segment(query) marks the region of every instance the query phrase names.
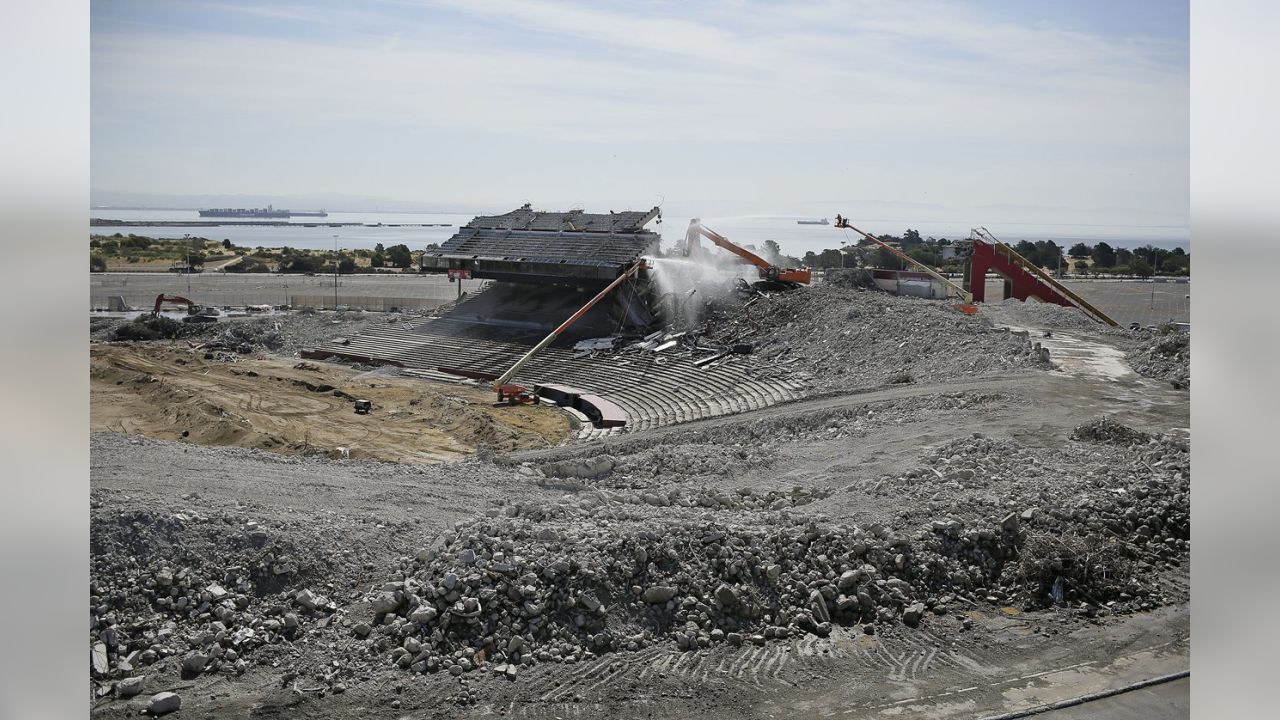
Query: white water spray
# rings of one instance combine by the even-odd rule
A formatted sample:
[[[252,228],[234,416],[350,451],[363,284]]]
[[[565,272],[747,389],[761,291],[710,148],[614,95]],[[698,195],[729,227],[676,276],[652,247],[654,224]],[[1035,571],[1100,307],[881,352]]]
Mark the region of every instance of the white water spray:
[[[744,282],[750,284],[759,279],[758,269],[737,257],[700,244],[700,222],[696,218],[691,221],[682,249],[687,253],[686,257],[646,258],[651,268],[650,275],[654,282],[660,300],[676,325],[688,329],[695,327],[704,318],[706,305],[714,299],[723,297],[735,291]]]

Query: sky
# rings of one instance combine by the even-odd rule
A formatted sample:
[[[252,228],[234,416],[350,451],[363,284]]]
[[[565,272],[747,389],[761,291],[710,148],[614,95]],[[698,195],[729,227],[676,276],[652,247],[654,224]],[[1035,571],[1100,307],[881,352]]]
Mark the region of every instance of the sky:
[[[416,0],[345,2],[98,1],[91,9],[91,181],[93,202],[182,205],[196,196],[278,198],[357,210],[398,202],[397,209],[509,209],[528,201],[543,209],[623,210],[662,205],[664,213],[704,217],[738,215],[852,216],[994,225],[1001,222],[1179,229],[1188,226],[1189,143],[1188,2],[1023,0],[956,2],[878,0],[767,2]]]

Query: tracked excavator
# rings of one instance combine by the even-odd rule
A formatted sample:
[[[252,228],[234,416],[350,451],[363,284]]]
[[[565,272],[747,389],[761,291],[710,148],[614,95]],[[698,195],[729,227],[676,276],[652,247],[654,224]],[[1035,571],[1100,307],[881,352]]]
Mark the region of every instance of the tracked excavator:
[[[182,320],[187,323],[209,323],[216,322],[216,316],[218,312],[216,308],[205,308],[184,297],[173,295],[158,294],[149,317],[155,318],[159,315],[162,305],[166,303],[186,305],[188,316]]]
[[[686,257],[696,258],[704,252],[700,244],[700,238],[704,237],[717,246],[733,254],[757,268],[760,278],[755,284],[758,289],[786,289],[811,284],[812,272],[807,268],[797,269],[777,267],[758,255],[730,241],[723,236],[702,225],[698,218],[691,220],[686,236],[684,251]]]

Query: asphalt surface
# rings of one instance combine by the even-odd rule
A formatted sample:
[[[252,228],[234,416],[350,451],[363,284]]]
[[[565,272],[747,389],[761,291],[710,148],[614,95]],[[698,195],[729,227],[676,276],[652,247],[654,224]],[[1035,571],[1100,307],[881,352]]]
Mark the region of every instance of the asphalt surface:
[[[1124,327],[1128,327],[1130,323],[1137,322],[1144,326],[1159,324],[1170,321],[1190,322],[1191,283],[1126,280],[1074,280],[1064,282],[1067,287],[1111,316]],[[1001,298],[1002,281],[988,279],[987,298],[992,301],[997,301]]]
[[[1190,717],[1190,702],[1191,678],[1184,678],[1136,690],[1071,707],[1043,713],[1033,716],[1045,720],[1091,720],[1095,718],[1106,718],[1110,720],[1179,720]]]

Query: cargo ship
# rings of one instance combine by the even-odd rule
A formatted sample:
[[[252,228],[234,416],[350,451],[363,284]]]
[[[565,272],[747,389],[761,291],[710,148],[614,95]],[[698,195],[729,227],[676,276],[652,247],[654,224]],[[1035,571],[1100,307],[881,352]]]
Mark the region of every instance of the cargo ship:
[[[315,211],[305,211],[293,212],[289,210],[276,210],[271,204],[264,208],[216,208],[199,210],[199,217],[228,218],[287,218],[295,216],[314,217],[327,217],[328,213],[323,210]]]
[[[797,224],[802,225],[830,225],[828,218],[823,218],[819,220],[797,220]]]

